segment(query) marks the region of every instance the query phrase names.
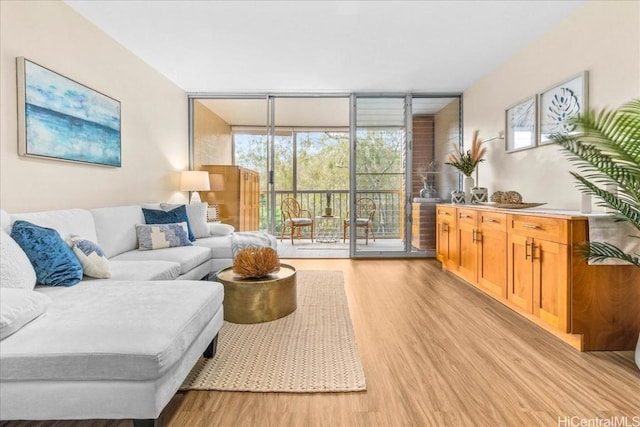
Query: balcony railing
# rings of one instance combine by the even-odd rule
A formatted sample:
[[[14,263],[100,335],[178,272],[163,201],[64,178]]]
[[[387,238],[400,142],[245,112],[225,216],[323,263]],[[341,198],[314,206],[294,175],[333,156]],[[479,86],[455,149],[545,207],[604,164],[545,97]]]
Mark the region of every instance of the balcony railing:
[[[377,238],[390,238],[399,239],[404,231],[403,227],[404,223],[401,192],[394,190],[377,190],[375,191],[357,191],[357,198],[364,197],[371,198],[376,203],[376,214],[374,218],[374,232]],[[282,231],[283,218],[280,209],[282,200],[289,197],[295,197],[302,207],[310,211],[313,217],[323,215],[326,206],[326,193],[331,192],[331,206],[333,215],[343,219],[347,218],[350,205],[349,200],[349,192],[345,190],[314,190],[312,191],[276,191],[276,217],[276,232],[279,236]],[[267,229],[267,217],[266,194],[261,193],[260,224],[262,230]]]

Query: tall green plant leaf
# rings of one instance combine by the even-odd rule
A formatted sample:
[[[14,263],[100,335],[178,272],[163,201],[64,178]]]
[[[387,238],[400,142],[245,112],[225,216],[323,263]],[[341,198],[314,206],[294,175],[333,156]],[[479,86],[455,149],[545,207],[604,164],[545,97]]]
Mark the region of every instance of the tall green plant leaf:
[[[567,151],[566,156],[575,164],[579,172],[571,172],[577,181],[579,190],[597,196],[600,200],[600,204],[615,209],[621,219],[628,220],[640,231],[640,99],[634,99],[616,110],[589,111],[568,120],[579,129],[579,134],[569,135],[555,134],[551,139]],[[583,256],[596,261],[608,258],[621,259],[640,267],[639,254],[628,254],[613,245],[602,242],[590,242],[583,247]],[[618,189],[617,193],[610,193],[602,188],[606,185],[615,185]]]

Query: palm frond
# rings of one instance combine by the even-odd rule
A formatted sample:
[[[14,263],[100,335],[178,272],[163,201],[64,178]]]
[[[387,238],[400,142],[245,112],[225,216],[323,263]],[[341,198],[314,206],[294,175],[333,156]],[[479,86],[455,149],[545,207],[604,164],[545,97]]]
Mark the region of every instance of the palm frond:
[[[640,267],[640,254],[631,255],[624,252],[615,246],[608,243],[600,242],[593,242],[589,243],[586,243],[578,247],[578,253],[588,260],[595,262],[599,262],[609,258],[613,258],[622,260],[634,265]]]
[[[590,193],[596,195],[603,201],[605,205],[619,212],[625,219],[630,221],[634,226],[640,230],[640,209],[638,204],[632,204],[620,199],[619,197],[605,190],[594,184],[575,172],[570,172],[582,185],[581,189],[584,188],[588,189]]]
[[[629,221],[640,231],[640,99],[634,99],[616,110],[602,110],[598,113],[591,110],[567,120],[578,129],[579,133],[571,135],[552,134],[551,139],[564,149],[569,160],[575,163],[580,173],[570,172],[578,182],[578,188],[583,192],[593,194],[599,198],[599,205],[609,207],[617,211],[620,219]],[[592,260],[600,260],[608,258],[618,258],[640,267],[639,254],[627,254],[613,245],[603,242],[589,242],[582,247],[582,255]],[[616,195],[602,188],[607,185],[615,185],[618,189]]]

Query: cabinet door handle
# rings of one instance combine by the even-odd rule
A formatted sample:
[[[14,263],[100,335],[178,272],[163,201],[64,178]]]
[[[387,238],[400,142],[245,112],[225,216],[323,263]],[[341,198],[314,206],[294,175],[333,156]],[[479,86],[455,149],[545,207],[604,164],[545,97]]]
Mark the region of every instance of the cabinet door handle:
[[[447,223],[443,223],[442,226],[442,231],[443,233],[447,233],[449,232],[449,228]]]
[[[532,224],[524,224],[523,226],[524,228],[533,229],[539,229],[541,228],[540,225]]]
[[[475,245],[476,241],[476,230],[474,229],[472,233],[472,243],[474,243]]]
[[[482,241],[482,236],[481,231],[477,230],[474,230],[474,243],[478,243]]]
[[[531,242],[526,241],[525,244],[525,260],[529,258],[531,255],[529,253],[529,245],[531,244],[532,248],[533,246],[533,242],[529,243]]]
[[[494,223],[498,221],[492,218],[484,218],[484,222],[490,222]]]
[[[534,246],[533,241],[531,244],[531,255],[532,263],[535,260],[539,259],[539,257],[536,257],[535,254],[536,249],[540,248],[538,247],[540,246]]]

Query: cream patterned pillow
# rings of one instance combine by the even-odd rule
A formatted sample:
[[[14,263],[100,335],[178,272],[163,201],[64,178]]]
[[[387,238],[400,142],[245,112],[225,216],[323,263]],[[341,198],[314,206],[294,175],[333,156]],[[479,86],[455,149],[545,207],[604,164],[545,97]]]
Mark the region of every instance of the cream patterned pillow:
[[[102,279],[110,278],[111,277],[108,260],[101,248],[95,243],[89,240],[83,239],[76,235],[70,235],[67,239],[67,243],[72,249],[79,261],[83,269],[83,274],[87,276]]]

